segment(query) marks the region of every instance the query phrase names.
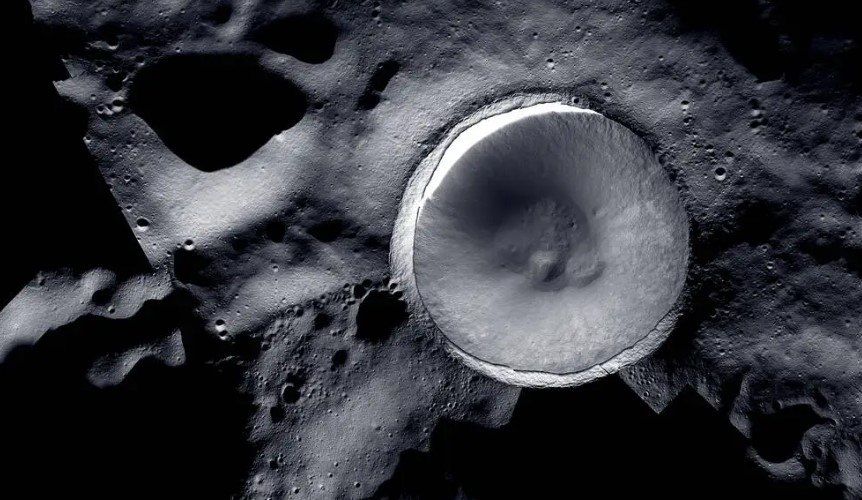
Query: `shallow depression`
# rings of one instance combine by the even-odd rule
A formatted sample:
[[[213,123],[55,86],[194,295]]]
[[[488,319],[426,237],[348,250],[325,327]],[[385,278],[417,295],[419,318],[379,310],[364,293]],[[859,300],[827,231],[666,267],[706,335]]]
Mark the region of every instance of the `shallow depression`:
[[[542,103],[491,116],[465,129],[449,144],[432,174],[418,204],[413,245],[413,267],[418,295],[436,325],[456,348],[479,362],[521,371],[566,375],[585,371],[612,360],[647,338],[667,335],[667,325],[656,327],[674,308],[683,289],[688,257],[688,222],[677,191],[647,145],[627,128],[593,111],[559,103]],[[634,349],[624,356],[630,363],[634,351],[644,356],[650,349]]]

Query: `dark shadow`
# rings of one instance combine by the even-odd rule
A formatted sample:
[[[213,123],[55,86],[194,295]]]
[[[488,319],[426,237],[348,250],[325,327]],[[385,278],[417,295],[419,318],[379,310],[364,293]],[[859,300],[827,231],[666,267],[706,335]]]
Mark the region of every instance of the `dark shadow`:
[[[7,69],[16,76],[10,79],[9,95],[15,96],[3,116],[6,139],[13,149],[3,167],[0,182],[0,220],[3,228],[3,257],[1,266],[0,309],[40,270],[68,268],[79,273],[99,266],[113,270],[121,278],[149,271],[148,261],[84,143],[88,117],[87,111],[69,103],[59,96],[51,80],[68,77],[52,42],[46,38],[45,30],[37,30],[33,24],[29,4],[23,0],[14,0],[4,9],[3,26],[7,32],[18,33],[16,47],[7,61]]]
[[[202,254],[200,250],[193,248],[189,249],[184,247],[175,250],[173,256],[174,267],[173,265],[174,277],[182,283],[203,286],[211,286],[215,281],[212,277],[205,272],[212,262],[212,259]]]
[[[693,2],[685,0],[666,0],[673,12],[680,17],[682,30],[703,30],[715,32],[731,56],[762,81],[782,79],[793,85],[811,86],[810,90],[827,93],[830,88],[849,86],[857,92],[862,91],[862,29],[855,12],[856,4],[840,0],[825,0],[812,7],[811,3],[776,0],[713,0]],[[807,76],[815,77],[816,83],[807,81]]]
[[[357,104],[358,109],[367,110],[373,109],[379,104],[382,94],[389,84],[392,78],[397,74],[400,69],[400,64],[396,61],[392,60],[388,60],[378,65],[370,80],[364,92],[360,97]]]
[[[311,13],[286,17],[272,21],[264,25],[252,34],[252,39],[264,45],[274,51],[291,56],[301,61],[312,64],[319,64],[325,62],[331,58],[334,52],[338,34],[337,28],[328,18],[318,13]]]
[[[803,434],[813,426],[826,421],[815,412],[811,406],[802,404],[787,407],[770,414],[755,414],[752,419],[751,442],[760,457],[772,463],[780,463],[792,458],[799,449],[800,444]]]
[[[800,249],[812,257],[817,264],[822,265],[837,262],[849,272],[855,273],[858,277],[862,277],[862,246],[854,243],[853,239],[845,237],[845,231],[837,232],[824,228],[810,235],[801,241]]]
[[[362,340],[370,342],[382,342],[389,338],[397,326],[404,322],[408,317],[406,302],[398,296],[387,291],[373,290],[366,294],[360,303],[356,318],[356,337]]]
[[[195,304],[186,293],[176,293],[161,301],[148,302],[133,318],[121,320],[87,316],[47,334],[34,345],[15,349],[0,366],[0,443],[0,462],[5,463],[0,484],[0,498],[120,498],[229,498],[238,491],[253,457],[253,450],[246,440],[246,424],[254,409],[249,399],[235,390],[235,380],[224,371],[191,355],[185,365],[171,368],[152,358],[143,358],[120,384],[102,390],[90,384],[85,375],[91,361],[102,354],[121,352],[129,347],[169,335],[177,328],[187,329],[194,324],[192,311]]]
[[[261,68],[255,57],[234,53],[177,55],[166,57],[140,70],[130,88],[129,101],[131,109],[144,120],[176,155],[192,166],[206,172],[211,172],[232,166],[248,158],[274,135],[293,126],[304,116],[307,104],[304,94],[292,83]]]
[[[723,417],[692,391],[684,392],[662,415],[655,415],[618,377],[610,377],[589,385],[569,390],[523,391],[510,423],[499,429],[487,429],[478,425],[442,420],[431,434],[430,452],[404,451],[394,476],[379,488],[374,498],[454,499],[459,490],[469,499],[573,498],[754,498],[811,499],[841,498],[840,492],[818,490],[806,484],[773,484],[747,460],[745,439]]]
[[[308,234],[309,234],[319,241],[326,243],[332,242],[341,237],[342,233],[345,229],[345,221],[338,219],[329,219],[317,223],[308,228]]]

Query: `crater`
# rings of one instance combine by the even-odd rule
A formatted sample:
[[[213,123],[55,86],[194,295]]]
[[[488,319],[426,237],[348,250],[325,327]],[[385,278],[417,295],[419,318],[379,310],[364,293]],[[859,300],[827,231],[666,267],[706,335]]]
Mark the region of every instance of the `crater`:
[[[453,353],[475,369],[509,383],[527,386],[571,386],[611,373],[651,352],[667,337],[680,307],[688,263],[688,220],[678,192],[648,145],[630,130],[596,112],[559,101],[525,104],[523,95],[517,103],[499,103],[480,111],[461,125],[417,168],[402,206],[401,229],[397,230],[392,268],[411,270],[415,301],[427,310],[434,328],[440,332]]]
[[[261,68],[254,57],[240,54],[191,54],[166,57],[142,69],[136,76],[130,90],[129,103],[132,110],[148,124],[171,151],[191,166],[206,172],[215,171],[236,165],[249,157],[275,135],[295,125],[304,115],[307,104],[304,94],[290,82]]]

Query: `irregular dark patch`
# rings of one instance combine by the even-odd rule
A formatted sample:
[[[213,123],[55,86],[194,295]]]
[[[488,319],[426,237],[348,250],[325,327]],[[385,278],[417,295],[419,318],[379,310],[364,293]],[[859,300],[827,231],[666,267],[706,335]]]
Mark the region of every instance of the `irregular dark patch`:
[[[328,18],[318,13],[311,13],[281,18],[264,25],[252,34],[252,39],[277,52],[289,55],[301,61],[312,64],[319,64],[327,61],[332,57],[338,36],[337,28]]]
[[[103,42],[109,46],[115,48],[119,45],[121,36],[123,30],[121,26],[113,22],[109,22],[99,26],[96,31],[95,36],[97,40]]]
[[[737,213],[734,233],[740,241],[744,241],[754,246],[765,243],[790,220],[789,215],[789,210],[780,203],[764,199],[750,198],[744,200],[737,208]]]
[[[108,303],[114,295],[115,291],[114,287],[108,287],[106,288],[100,289],[93,293],[92,298],[92,302],[96,305],[104,305]]]
[[[445,500],[459,498],[494,499],[519,498],[575,498],[572,492],[608,490],[613,498],[776,498],[802,500],[842,498],[840,490],[773,482],[747,459],[745,439],[716,411],[693,391],[687,390],[660,415],[656,415],[615,375],[581,387],[563,390],[523,390],[510,423],[499,429],[490,429],[474,424],[442,419],[432,431],[429,452],[403,451],[393,476],[382,484],[371,499],[424,499]]]
[[[225,0],[218,3],[210,14],[210,19],[214,24],[219,25],[227,23],[230,19],[233,13],[233,5],[229,0]]]
[[[0,404],[3,408],[0,455],[4,468],[0,498],[15,498],[28,491],[45,498],[148,498],[185,497],[223,498],[238,493],[254,453],[247,441],[246,426],[253,410],[250,399],[236,391],[232,381],[210,364],[189,361],[181,367],[168,367],[149,357],[139,362],[119,385],[100,390],[87,381],[86,372],[96,358],[165,337],[189,322],[194,304],[182,293],[174,293],[165,300],[147,302],[133,318],[119,319],[86,316],[45,335],[33,346],[16,348],[0,365]],[[212,478],[212,469],[221,472]],[[46,471],[53,480],[45,481]]]
[[[406,303],[402,300],[395,297],[387,291],[373,290],[366,295],[360,303],[356,318],[356,337],[366,341],[379,342],[388,339],[396,327],[405,321],[408,316]]]
[[[381,99],[381,95],[388,85],[392,78],[396,75],[400,68],[400,64],[397,61],[389,60],[378,65],[367,86],[365,91],[359,99],[357,105],[358,108],[364,110],[370,110],[376,107],[379,103]]]
[[[34,26],[36,32],[36,36],[40,38],[46,49],[51,53],[57,57],[67,57],[71,55],[78,55],[86,51],[88,38],[85,32],[79,28],[69,25],[46,24],[40,23]],[[65,73],[65,68],[61,71]]]
[[[696,238],[693,244],[695,257],[707,261],[711,260],[721,253],[740,244],[755,246],[775,242],[779,247],[781,242],[775,236],[792,221],[793,210],[780,201],[753,195],[746,195],[741,197],[731,213],[717,215],[716,220],[711,224],[704,224],[700,231],[695,232],[693,227],[691,232]]]
[[[299,399],[301,395],[298,387],[293,384],[289,383],[282,388],[282,398],[286,403],[291,404],[296,403]]]
[[[231,247],[237,254],[242,253],[250,246],[250,242],[243,237],[234,235],[232,236],[230,241]]]
[[[434,455],[416,450],[407,450],[400,454],[397,466],[391,478],[381,484],[371,499],[448,500],[456,498],[457,486],[446,474],[445,466]]]
[[[358,299],[363,297],[367,292],[367,287],[362,284],[355,284],[352,288],[352,293],[353,297]]]
[[[793,457],[799,447],[802,436],[809,428],[824,421],[809,405],[793,405],[779,410],[770,414],[755,414],[752,419],[752,445],[760,457],[767,461],[774,463],[781,463]]]
[[[333,319],[330,315],[325,312],[318,312],[314,319],[314,327],[317,331],[325,328],[331,325],[333,321]]]
[[[9,79],[9,95],[16,96],[4,115],[5,140],[27,154],[24,163],[3,167],[0,182],[0,212],[11,216],[4,218],[5,257],[0,268],[0,308],[4,305],[41,270],[66,269],[79,273],[98,267],[113,270],[120,281],[133,274],[149,272],[150,266],[140,245],[82,139],[87,128],[88,111],[60,97],[52,82],[69,76],[59,55],[82,50],[86,35],[76,28],[39,27],[33,24],[30,8],[26,1],[14,0],[4,6],[3,21],[6,33],[15,33],[14,49],[5,60],[9,68],[16,68],[15,77]],[[62,207],[62,223],[58,223],[58,207]],[[56,240],[64,242],[61,252],[55,244]],[[10,242],[30,242],[26,244],[14,244]]]
[[[272,241],[278,243],[283,241],[286,233],[286,228],[284,223],[278,220],[274,220],[267,223],[265,229],[267,237]]]
[[[389,250],[389,240],[385,238],[382,238],[376,235],[370,234],[372,235],[366,235],[362,240],[362,244],[367,248],[373,251],[384,250]]]
[[[281,390],[281,396],[283,401],[288,404],[294,404],[300,399],[301,395],[300,389],[301,389],[305,382],[304,377],[298,374],[290,374]]]
[[[343,220],[337,219],[332,219],[317,223],[308,229],[308,233],[316,239],[322,242],[328,243],[334,241],[340,237],[346,226]]]
[[[741,64],[759,78],[766,81],[780,78],[784,72],[785,61],[780,51],[778,35],[775,29],[762,19],[760,7],[756,1],[746,0],[735,2],[733,8],[727,8],[726,4],[715,2],[687,2],[680,0],[669,0],[692,28],[701,28],[711,27],[717,31],[728,52]]]
[[[804,85],[810,83],[806,75],[816,76],[816,83],[811,86],[812,90],[826,92],[837,83],[847,82],[858,91],[862,88],[862,48],[858,45],[862,37],[862,30],[856,22],[849,3],[838,0],[826,0],[815,8],[803,2],[792,2],[773,0],[742,0],[731,2],[715,1],[689,2],[682,0],[668,0],[681,19],[684,28],[695,30],[710,30],[715,32],[733,58],[761,80],[775,80],[783,77],[789,84]],[[829,44],[823,42],[842,39],[851,43]]]
[[[343,349],[335,352],[331,359],[332,366],[331,364],[332,369],[336,369],[339,368],[345,364],[348,358],[348,351]]]
[[[306,108],[306,98],[296,86],[276,75],[263,70],[254,58],[240,54],[197,54],[168,56],[142,69],[136,76],[129,93],[130,108],[149,124],[167,146],[179,157],[194,167],[206,172],[210,172],[236,165],[250,156],[274,135],[295,125],[304,115]]]
[[[210,259],[204,256],[197,250],[193,249],[179,248],[174,253],[174,275],[176,279],[185,284],[191,284],[201,286],[208,286],[212,281],[202,273],[210,263]]]
[[[128,75],[125,71],[121,70],[111,71],[105,79],[105,83],[107,87],[111,90],[115,92],[119,92],[122,88],[126,80]]]
[[[280,406],[272,406],[269,410],[271,420],[276,423],[283,421],[286,415],[284,409]]]

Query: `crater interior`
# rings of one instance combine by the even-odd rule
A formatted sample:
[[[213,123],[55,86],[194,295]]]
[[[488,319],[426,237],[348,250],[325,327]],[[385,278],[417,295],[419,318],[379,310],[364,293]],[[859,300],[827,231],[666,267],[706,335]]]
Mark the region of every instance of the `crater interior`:
[[[596,112],[563,103],[540,103],[493,115],[463,130],[446,148],[420,197],[413,241],[413,267],[417,290],[425,309],[448,341],[475,365],[485,365],[510,371],[564,375],[590,371],[621,358],[625,365],[652,351],[669,332],[667,317],[673,312],[684,286],[689,251],[687,218],[679,194],[648,145],[626,127]]]

